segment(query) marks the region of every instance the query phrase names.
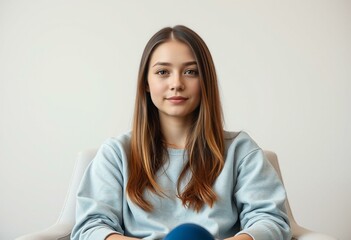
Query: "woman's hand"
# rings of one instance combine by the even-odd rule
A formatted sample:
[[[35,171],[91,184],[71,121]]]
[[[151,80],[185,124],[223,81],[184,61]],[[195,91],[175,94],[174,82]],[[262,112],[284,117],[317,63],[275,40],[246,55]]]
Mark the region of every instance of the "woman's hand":
[[[136,238],[128,237],[118,234],[112,234],[108,236],[105,240],[139,240]]]
[[[253,240],[253,238],[247,234],[241,234],[237,235],[233,237],[225,239],[226,240]]]

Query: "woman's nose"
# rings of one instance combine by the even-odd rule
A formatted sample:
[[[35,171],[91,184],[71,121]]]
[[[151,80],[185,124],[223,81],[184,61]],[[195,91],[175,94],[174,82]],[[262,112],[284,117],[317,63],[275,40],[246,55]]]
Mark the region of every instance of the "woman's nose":
[[[177,74],[175,74],[172,79],[171,86],[171,90],[175,90],[177,91],[184,90],[184,86],[185,88],[181,75]]]

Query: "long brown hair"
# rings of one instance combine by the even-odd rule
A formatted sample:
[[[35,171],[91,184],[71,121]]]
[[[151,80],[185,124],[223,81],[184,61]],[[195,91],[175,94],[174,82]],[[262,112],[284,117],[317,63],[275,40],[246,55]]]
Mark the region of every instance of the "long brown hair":
[[[171,39],[175,39],[187,44],[192,50],[196,60],[199,72],[200,82],[201,100],[200,104],[193,114],[193,119],[187,139],[186,146],[188,160],[179,177],[177,185],[178,195],[184,205],[199,211],[205,203],[212,206],[218,198],[212,187],[224,164],[224,155],[223,118],[216,73],[212,57],[206,45],[199,35],[190,29],[184,26],[179,25],[172,28],[168,27],[161,29],[150,39],[145,48],[142,56],[139,71],[133,123],[129,161],[129,179],[127,185],[127,192],[131,200],[148,212],[154,208],[143,196],[144,190],[149,190],[160,196],[164,195],[157,181],[156,173],[164,163],[167,156],[167,147],[164,143],[159,121],[158,109],[154,106],[147,88],[147,79],[150,57],[157,46]],[[180,184],[189,170],[191,174],[191,178],[184,190],[180,191]]]

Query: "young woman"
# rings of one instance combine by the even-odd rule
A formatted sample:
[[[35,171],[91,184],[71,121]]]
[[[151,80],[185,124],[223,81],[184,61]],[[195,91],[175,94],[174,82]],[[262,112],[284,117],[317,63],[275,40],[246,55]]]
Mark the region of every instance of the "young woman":
[[[214,64],[210,53],[205,43],[195,32],[184,26],[177,26],[173,28],[165,28],[156,33],[148,42],[142,56],[139,72],[134,117],[132,132],[108,140],[102,145],[93,161],[84,175],[77,198],[77,208],[76,223],[72,233],[72,240],[162,239],[196,239],[279,240],[292,238],[284,204],[286,195],[282,184],[271,165],[267,161],[263,152],[245,132],[227,132],[223,130],[222,112]]]

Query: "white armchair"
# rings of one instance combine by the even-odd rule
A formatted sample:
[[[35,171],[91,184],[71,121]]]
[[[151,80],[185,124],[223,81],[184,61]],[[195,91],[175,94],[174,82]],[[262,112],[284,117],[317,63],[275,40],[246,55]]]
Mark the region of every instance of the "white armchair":
[[[73,175],[67,194],[65,202],[60,215],[56,223],[46,229],[36,232],[27,234],[14,239],[17,240],[69,240],[72,228],[73,228],[75,221],[76,193],[83,174],[86,168],[96,154],[96,150],[94,149],[78,153],[76,163],[74,168]],[[286,204],[293,234],[293,239],[302,240],[337,240],[334,237],[312,231],[299,226],[296,222],[292,214],[289,203],[287,200]],[[274,152],[269,151],[265,151],[266,156],[274,167],[281,178],[282,178],[278,161],[277,156]]]

